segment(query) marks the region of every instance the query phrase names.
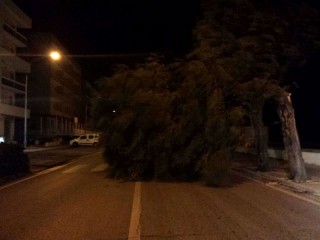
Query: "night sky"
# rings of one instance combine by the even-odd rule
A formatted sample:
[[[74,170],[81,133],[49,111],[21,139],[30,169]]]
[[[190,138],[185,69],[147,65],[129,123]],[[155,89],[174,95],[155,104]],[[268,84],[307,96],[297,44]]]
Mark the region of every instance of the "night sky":
[[[87,80],[91,81],[103,74],[103,63],[107,63],[111,64],[123,61],[132,61],[133,56],[151,52],[167,54],[181,55],[190,49],[192,41],[191,37],[192,29],[196,20],[199,11],[198,2],[194,0],[183,1],[177,0],[173,1],[167,0],[158,1],[142,0],[109,0],[105,1],[97,0],[84,1],[72,0],[56,0],[52,1],[36,0],[13,0],[19,7],[33,19],[33,31],[48,31],[54,33],[71,54],[81,55],[102,54],[113,54],[116,56],[103,59],[95,59],[91,57],[82,58],[77,59],[83,67],[84,76]],[[120,54],[126,54],[131,55],[128,57],[115,57]]]
[[[86,57],[76,59],[82,66],[84,79],[92,82],[96,79],[109,73],[112,65],[117,63],[138,61],[144,53],[153,52],[180,56],[188,52],[192,45],[192,29],[199,15],[199,4],[197,0],[99,0],[49,0],[13,0],[22,10],[28,14],[33,21],[33,31],[44,31],[54,33],[70,53],[76,55],[84,55],[101,54],[114,55],[101,59]],[[297,126],[303,143],[314,142],[320,143],[320,115],[319,111],[320,99],[318,82],[320,78],[319,73],[320,65],[319,54],[310,58],[306,65],[296,73],[295,78],[298,87],[293,89],[293,101],[296,111]],[[320,9],[320,2],[315,0],[304,0],[316,9]],[[275,120],[271,117],[268,124],[275,128],[279,128]]]

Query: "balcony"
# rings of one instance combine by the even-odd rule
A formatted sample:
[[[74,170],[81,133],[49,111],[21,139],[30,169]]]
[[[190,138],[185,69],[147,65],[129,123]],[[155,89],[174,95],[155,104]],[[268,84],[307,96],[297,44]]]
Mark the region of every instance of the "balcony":
[[[25,47],[27,44],[27,38],[17,31],[9,26],[5,24],[3,26],[3,30],[7,33],[12,37],[14,41],[18,41],[17,44],[18,47]]]
[[[24,118],[24,108],[18,107],[15,106],[2,103],[0,103],[0,114],[11,116]],[[27,110],[27,116],[29,119],[30,115],[30,110]]]
[[[21,28],[31,28],[32,22],[32,20],[16,5],[13,1],[9,0],[0,0],[3,2],[6,12],[5,18],[6,17],[11,19],[15,19],[17,23],[17,26]]]
[[[11,54],[15,54],[16,52],[15,47],[10,46],[9,44],[1,43],[0,44],[0,54],[6,55]],[[1,34],[0,37],[2,37]]]
[[[8,77],[2,76],[1,81],[2,79],[1,83],[3,87],[5,87],[9,88],[18,93],[24,93],[25,91],[25,84],[22,83],[18,81]]]
[[[30,73],[30,64],[21,58],[16,55],[12,54],[8,54],[10,55],[5,56],[2,58],[6,63],[8,65],[16,72],[23,73]]]

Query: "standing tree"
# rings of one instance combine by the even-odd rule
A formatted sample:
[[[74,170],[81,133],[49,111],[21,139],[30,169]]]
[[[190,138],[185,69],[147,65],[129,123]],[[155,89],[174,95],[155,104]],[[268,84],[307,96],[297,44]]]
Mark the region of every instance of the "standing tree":
[[[234,85],[241,84],[242,88],[241,94],[248,95],[243,97],[252,115],[257,116],[253,120],[256,136],[264,136],[261,121],[262,110],[265,99],[271,96],[278,96],[280,118],[282,122],[285,147],[292,170],[290,176],[296,181],[306,181],[306,176],[298,136],[295,124],[293,120],[294,116],[291,101],[286,101],[288,94],[285,87],[287,73],[304,59],[313,47],[319,32],[317,28],[319,21],[318,14],[303,3],[297,3],[289,0],[271,1],[239,0],[203,0],[204,15],[196,31],[199,46],[197,52],[208,58],[208,50],[212,53],[213,63],[223,67],[232,80]],[[256,142],[260,157],[259,164],[264,170],[268,169],[266,150],[264,137],[259,137]],[[277,81],[264,81],[263,88],[258,87],[255,91],[260,91],[261,98],[257,99],[257,102],[250,101],[252,86],[259,86],[254,83],[255,79],[273,79]],[[274,83],[282,88],[282,92],[277,88]],[[271,88],[276,90],[270,93]],[[289,119],[292,124],[287,124]],[[247,91],[243,87],[248,87]]]
[[[258,170],[263,171],[269,171],[271,167],[270,162],[268,156],[268,134],[267,129],[264,125],[263,120],[263,109],[265,104],[267,100],[277,97],[280,93],[281,89],[278,85],[273,83],[269,80],[263,79],[254,79],[239,85],[239,89],[240,95],[240,99],[242,103],[246,108],[255,134],[255,139],[256,151],[258,154]]]
[[[302,156],[299,137],[296,127],[294,111],[293,107],[291,102],[290,93],[286,92],[283,92],[279,99],[278,114],[282,122],[282,127],[284,142],[286,149],[286,155],[290,162],[290,178],[297,182],[304,182],[307,178],[307,174],[306,170]]]

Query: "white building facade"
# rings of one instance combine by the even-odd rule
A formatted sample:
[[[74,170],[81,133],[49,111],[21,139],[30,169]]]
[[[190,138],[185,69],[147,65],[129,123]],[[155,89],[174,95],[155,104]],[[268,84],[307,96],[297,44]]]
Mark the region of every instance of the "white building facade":
[[[25,36],[19,32],[19,29],[26,29],[31,28],[32,24],[31,19],[10,0],[1,0],[0,3],[0,138],[5,139],[5,142],[22,141],[24,132],[24,124],[25,113],[24,100],[26,88],[25,83],[26,75],[30,73],[30,64],[17,56],[16,52],[17,48],[23,48],[27,46],[27,40]],[[27,117],[30,115],[29,110],[27,110]]]

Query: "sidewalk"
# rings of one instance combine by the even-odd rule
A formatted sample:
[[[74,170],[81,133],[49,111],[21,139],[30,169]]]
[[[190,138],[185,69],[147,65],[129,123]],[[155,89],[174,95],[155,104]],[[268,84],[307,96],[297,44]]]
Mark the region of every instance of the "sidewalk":
[[[256,160],[255,156],[251,155],[243,154],[239,154],[234,161],[234,165],[233,169],[244,174],[257,179],[261,180],[274,182],[281,185],[285,186],[295,191],[303,193],[309,193],[320,197],[320,167],[315,165],[307,164],[306,165],[307,172],[309,180],[304,183],[296,183],[288,178],[289,170],[289,166],[288,162],[284,160],[274,159],[270,158],[271,161],[272,171],[266,172],[262,172],[256,171]]]

